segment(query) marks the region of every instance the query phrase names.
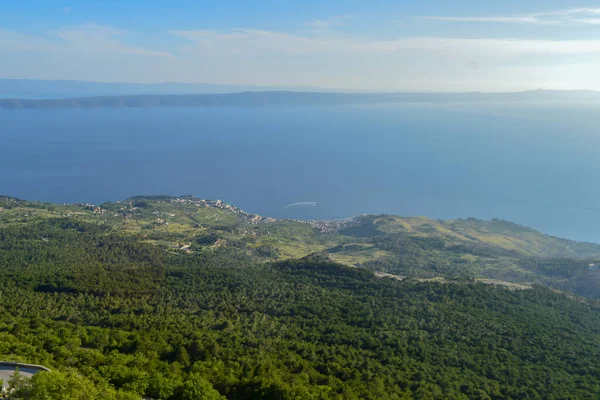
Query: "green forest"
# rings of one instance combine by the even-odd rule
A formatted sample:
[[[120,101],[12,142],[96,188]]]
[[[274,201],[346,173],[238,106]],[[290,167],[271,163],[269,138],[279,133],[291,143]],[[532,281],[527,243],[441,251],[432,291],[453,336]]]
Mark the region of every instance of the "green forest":
[[[252,224],[241,221],[239,213],[210,208],[189,209],[188,205],[158,204],[159,199],[134,200],[136,205],[109,204],[99,207],[46,205],[5,198],[0,209],[0,360],[42,364],[53,372],[39,372],[29,381],[16,375],[9,381],[10,399],[537,399],[596,399],[600,390],[600,303],[550,286],[567,285],[570,277],[589,273],[595,247],[583,244],[578,254],[546,254],[553,244],[538,242],[535,255],[481,241],[464,244],[449,241],[450,234],[384,233],[374,220],[332,232],[315,233],[314,227],[288,221]],[[525,289],[485,283],[477,279],[484,258],[498,275],[502,267],[519,277],[547,277],[548,286],[533,282]],[[378,276],[375,271],[393,271],[409,276],[404,279]],[[294,243],[311,254],[288,254]],[[527,231],[519,236],[529,243],[533,234]],[[460,230],[479,222],[463,221]],[[156,220],[172,219],[168,227]],[[360,260],[366,248],[369,256]]]

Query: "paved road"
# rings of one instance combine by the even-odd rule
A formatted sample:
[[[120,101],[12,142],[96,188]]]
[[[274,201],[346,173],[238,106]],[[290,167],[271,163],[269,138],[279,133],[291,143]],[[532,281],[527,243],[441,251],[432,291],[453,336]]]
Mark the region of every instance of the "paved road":
[[[8,364],[4,364],[0,362],[0,378],[3,382],[3,386],[7,386],[8,381],[17,368],[19,368],[19,372],[24,376],[28,378],[32,376],[36,373],[45,369],[42,367],[38,367],[32,366],[32,367],[12,365]]]

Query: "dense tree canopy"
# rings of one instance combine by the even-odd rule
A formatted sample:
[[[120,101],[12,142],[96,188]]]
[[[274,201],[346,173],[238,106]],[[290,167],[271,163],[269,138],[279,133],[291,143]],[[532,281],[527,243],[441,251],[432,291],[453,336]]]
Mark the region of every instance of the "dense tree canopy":
[[[43,399],[129,399],[145,397],[155,399],[337,398],[344,399],[546,399],[595,398],[600,391],[600,312],[593,303],[570,298],[541,287],[515,291],[478,284],[466,279],[443,284],[378,278],[368,270],[342,266],[319,257],[264,264],[261,254],[251,254],[238,247],[212,247],[189,254],[170,252],[132,237],[111,235],[111,228],[65,218],[0,229],[0,359],[40,363],[54,370],[50,373],[40,373],[12,393],[18,398]]]

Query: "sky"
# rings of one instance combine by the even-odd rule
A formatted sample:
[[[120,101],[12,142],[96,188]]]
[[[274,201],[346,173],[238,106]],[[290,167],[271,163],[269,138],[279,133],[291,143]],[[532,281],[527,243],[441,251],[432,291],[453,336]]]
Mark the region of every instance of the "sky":
[[[0,0],[0,78],[27,79],[80,80],[107,82],[182,82],[307,87],[372,91],[509,91],[539,89],[600,89],[600,3],[556,0],[451,1],[445,0],[328,0],[276,1],[256,0],[222,1],[174,0],[71,0]]]

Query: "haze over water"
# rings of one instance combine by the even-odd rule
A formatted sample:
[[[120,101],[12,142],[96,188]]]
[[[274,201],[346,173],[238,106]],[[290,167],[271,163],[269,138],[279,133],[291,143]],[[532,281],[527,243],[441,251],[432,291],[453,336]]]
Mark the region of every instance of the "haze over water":
[[[0,111],[0,193],[30,200],[95,203],[120,200],[139,194],[190,194],[209,199],[221,199],[251,212],[274,217],[313,218],[340,218],[362,213],[381,213],[449,219],[458,217],[501,218],[532,227],[552,235],[600,243],[600,188],[599,184],[600,105],[587,103],[503,104],[458,104],[454,103],[365,106],[241,108],[184,108]],[[317,202],[317,206],[283,207],[296,202]]]

